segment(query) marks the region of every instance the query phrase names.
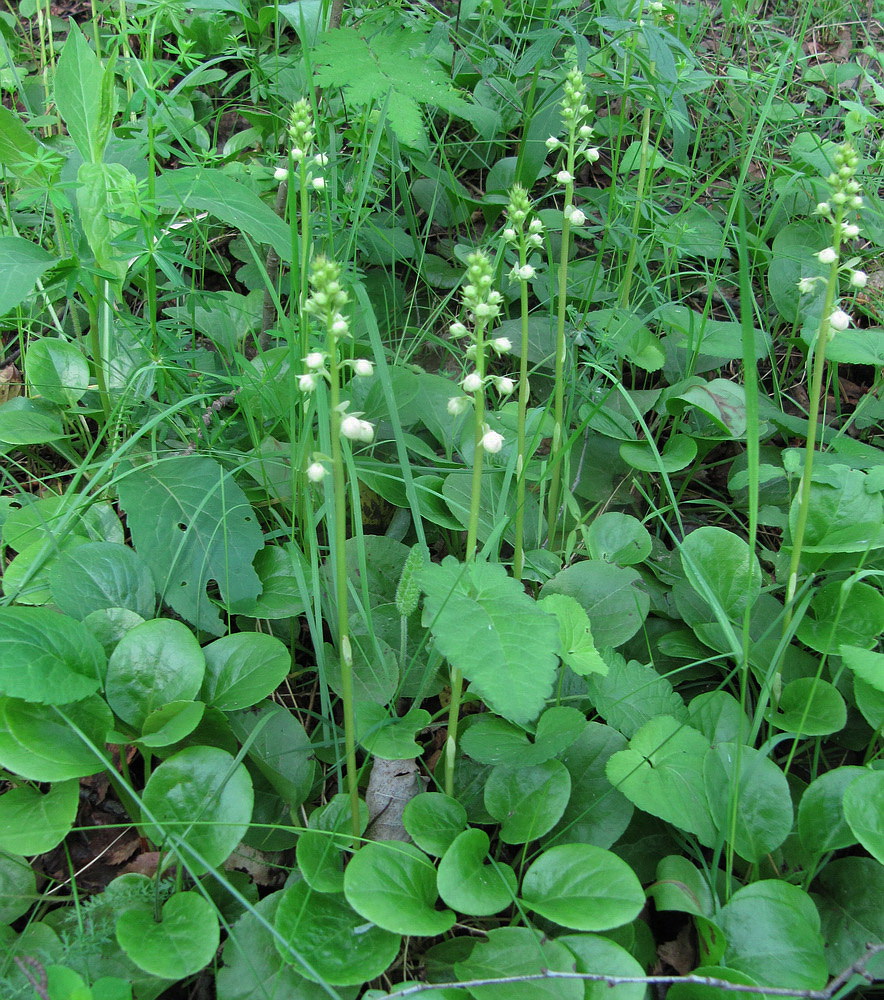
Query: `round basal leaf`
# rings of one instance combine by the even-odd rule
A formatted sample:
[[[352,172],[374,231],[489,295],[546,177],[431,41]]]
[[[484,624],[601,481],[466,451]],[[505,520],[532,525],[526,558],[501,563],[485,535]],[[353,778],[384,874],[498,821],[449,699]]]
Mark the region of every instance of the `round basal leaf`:
[[[497,913],[511,905],[515,897],[517,880],[513,869],[507,864],[490,861],[488,856],[489,838],[485,832],[477,829],[467,829],[457,836],[440,861],[438,872],[438,889],[443,901],[457,911],[474,916],[487,916]]]
[[[120,946],[136,965],[153,975],[169,979],[180,979],[198,972],[212,960],[220,942],[219,922],[213,905],[197,892],[177,892],[163,904],[161,922],[155,922],[151,908],[138,906],[121,914],[116,923],[116,937]]]
[[[411,760],[420,755],[422,749],[415,741],[416,735],[426,728],[432,717],[424,709],[412,709],[401,718],[391,717],[388,708],[373,703],[361,702],[356,705],[356,732],[358,741],[371,755],[389,760]]]
[[[802,619],[796,631],[797,638],[818,652],[836,656],[841,646],[846,645],[867,648],[874,646],[880,637],[881,623],[884,619],[884,596],[876,588],[861,582],[854,583],[848,588],[840,582],[833,582],[820,588],[812,599],[808,613]]]
[[[884,693],[884,654],[855,646],[843,645],[838,648],[844,664],[853,672],[854,676],[872,687],[880,693]]]
[[[11,923],[30,909],[37,900],[35,872],[25,857],[18,856],[0,850],[0,927]]]
[[[587,844],[566,844],[546,850],[529,868],[523,879],[522,900],[532,910],[562,926],[583,931],[600,931],[622,926],[636,917],[643,907],[645,899],[641,884],[629,865],[611,852]]]
[[[315,774],[314,748],[303,726],[291,711],[279,704],[266,701],[241,712],[233,713],[227,718],[234,734],[247,749],[249,760],[260,772],[290,808],[296,808],[306,801],[312,788]]]
[[[126,546],[109,542],[88,542],[72,550],[64,552],[50,569],[49,577],[52,600],[64,613],[81,620],[94,611],[112,608],[125,608],[145,619],[152,618],[156,604],[155,586],[149,567],[134,550]]]
[[[880,864],[884,865],[884,771],[877,770],[867,772],[854,780],[845,791],[843,803],[845,819],[859,842]]]
[[[476,761],[492,764],[538,764],[558,756],[578,739],[587,724],[583,713],[576,709],[562,706],[555,706],[545,711],[538,721],[533,743],[529,742],[527,734],[521,729],[490,713],[482,714],[464,732],[461,741],[461,749]]]
[[[698,448],[695,439],[685,434],[674,434],[669,437],[659,453],[647,442],[622,442],[619,448],[621,459],[636,470],[652,473],[673,473],[681,471],[691,464],[696,456]]]
[[[205,658],[194,635],[186,625],[173,619],[155,619],[136,626],[123,636],[109,659],[106,684],[106,696],[109,704],[119,718],[139,729],[148,715],[169,702],[193,700],[200,689],[205,669]]]
[[[821,989],[826,983],[827,969],[818,913],[810,897],[800,888],[779,880],[762,880],[739,889],[719,912],[717,920],[726,941],[723,964],[746,974],[762,985],[815,990]]]
[[[706,878],[690,860],[678,855],[670,855],[661,859],[657,866],[656,881],[647,888],[647,895],[653,900],[658,911],[675,911],[710,917],[714,914],[716,903]]]
[[[628,748],[613,755],[607,763],[606,772],[610,782],[639,808],[697,836],[701,843],[710,847],[717,839],[717,830],[710,811],[703,779],[703,765],[710,744],[702,734],[670,717],[662,716],[648,722],[635,734]]]
[[[187,747],[160,764],[149,778],[143,794],[144,834],[159,846],[175,845],[182,841],[200,855],[199,862],[183,848],[182,853],[191,874],[198,874],[223,863],[243,838],[252,815],[253,801],[252,783],[246,768],[225,751],[212,747]]]
[[[803,794],[798,807],[797,816],[798,832],[803,846],[817,856],[850,846],[858,841],[844,817],[843,798],[847,787],[860,776],[868,773],[864,768],[856,766],[837,767],[821,775],[810,783]]]
[[[626,740],[619,732],[607,726],[593,722],[588,724],[578,740],[564,752],[561,759],[571,775],[571,793],[568,804],[559,822],[545,839],[547,845],[562,843],[586,843],[605,849],[613,845],[628,826],[633,813],[632,803],[619,791],[612,786],[605,773],[606,762],[614,753],[625,748]]]
[[[485,785],[484,802],[489,814],[501,823],[499,835],[503,843],[514,844],[528,843],[550,830],[561,817],[569,800],[571,789],[570,775],[563,764],[555,759],[540,764],[524,766],[500,765],[494,768]]]
[[[590,524],[587,537],[591,558],[622,566],[634,565],[642,562],[651,554],[652,540],[648,531],[637,518],[627,514],[609,511],[598,516]]]
[[[31,390],[31,396],[40,396],[62,406],[71,406],[77,402],[89,387],[89,366],[81,350],[66,341],[45,337],[41,337],[30,346],[26,354],[25,365],[26,380]]]
[[[20,605],[44,606],[52,602],[50,575],[55,565],[62,556],[89,542],[84,536],[76,534],[67,534],[57,542],[57,547],[50,547],[45,540],[41,540],[27,547],[11,560],[4,570],[3,583],[5,596]]]
[[[240,632],[216,640],[203,648],[206,667],[200,695],[206,703],[223,711],[230,712],[248,708],[274,692],[291,670],[291,655],[283,643],[274,636],[253,632]]]
[[[783,843],[792,830],[793,812],[788,782],[780,768],[764,754],[750,747],[732,743],[712,745],[706,756],[704,764],[704,780],[713,822],[727,834],[735,851],[747,861],[757,863]]]
[[[135,626],[143,623],[144,619],[134,612],[121,608],[110,608],[92,612],[83,619],[83,624],[98,641],[102,647],[106,656],[110,655],[122,637]]]
[[[58,845],[70,831],[76,817],[79,800],[79,782],[75,780],[54,783],[45,794],[30,786],[13,787],[0,796],[0,849],[11,853],[32,856],[48,852]]]
[[[825,278],[829,267],[819,262],[815,255],[826,246],[831,237],[830,228],[816,221],[800,221],[781,227],[773,242],[773,256],[768,271],[768,285],[772,299],[780,315],[789,323],[799,323],[808,315],[818,315],[822,307],[825,294],[826,281],[814,281],[812,293],[804,295],[798,291],[798,282],[804,278]]]
[[[676,982],[667,993],[667,1000],[729,1000],[736,994],[728,989],[694,983],[680,983]],[[718,966],[704,965],[692,970],[692,975],[709,977],[730,983],[751,986],[759,985],[756,980],[742,972]],[[767,1000],[766,995],[761,992],[746,991],[737,993],[741,1000]]]
[[[100,645],[88,630],[75,620],[43,608],[0,607],[0,694],[42,704],[64,704],[85,698],[98,690],[106,667],[106,657]]]
[[[336,986],[360,985],[381,975],[392,963],[398,953],[401,939],[400,935],[383,930],[356,913],[342,895],[317,893],[304,882],[299,882],[284,891],[277,909],[275,927],[282,939],[274,941],[282,957],[308,979]]]
[[[740,621],[746,608],[754,604],[760,594],[761,584],[761,572],[757,557],[751,553],[748,544],[734,533],[715,526],[704,526],[688,534],[680,545],[681,560],[688,581],[700,597],[713,607],[719,608],[730,621]]]
[[[847,710],[843,698],[834,686],[822,680],[812,677],[801,677],[790,682],[783,688],[778,705],[779,711],[768,713],[769,721],[779,729],[804,736],[819,736],[839,732],[847,723]]]
[[[512,976],[537,974],[547,970],[569,972],[574,970],[574,955],[557,941],[548,939],[531,929],[519,927],[504,927],[489,930],[485,941],[481,941],[472,949],[467,960],[456,962],[455,969],[458,980],[494,979]],[[467,992],[476,1000],[584,1000],[584,984],[578,980],[538,980],[522,983],[504,983],[470,987]]]
[[[618,646],[627,641],[638,631],[647,616],[650,606],[649,594],[643,589],[639,574],[631,568],[623,568],[595,560],[586,560],[567,567],[546,583],[541,590],[541,598],[551,594],[565,594],[574,598],[587,613],[596,647]]]
[[[16,699],[0,699],[0,764],[26,779],[43,782],[63,781],[95,774],[105,767],[106,761],[100,755],[113,722],[111,713],[103,699],[96,695],[69,705],[44,707]]]
[[[577,960],[576,971],[581,973],[622,977],[645,977],[645,970],[628,951],[610,939],[593,934],[571,934],[559,937],[555,940],[572,952]],[[604,982],[585,981],[584,1000],[644,1000],[646,988],[645,983],[628,983],[611,986]]]
[[[704,734],[712,744],[723,743],[743,743],[748,735],[751,723],[736,698],[724,691],[711,691],[702,693],[693,698],[688,706],[688,722],[695,728]]]
[[[254,569],[262,584],[260,596],[236,603],[231,609],[234,613],[248,617],[275,620],[286,618],[295,618],[304,613],[305,607],[297,577],[296,565],[303,567],[304,559],[296,547],[287,543],[282,545],[267,545],[258,552],[253,563]]]
[[[309,816],[309,828],[299,836],[296,848],[296,857],[299,870],[309,886],[318,892],[341,893],[344,885],[344,851],[353,845],[353,836],[349,795],[338,793],[324,806],[317,809]],[[368,825],[368,812],[364,803],[360,800],[361,832]]]
[[[344,893],[351,906],[361,915],[383,929],[398,934],[422,936],[437,936],[451,928],[456,916],[449,910],[437,910],[436,870],[428,857],[412,844],[395,842],[368,842],[354,854],[346,868],[344,880]]]
[[[854,700],[857,708],[871,728],[876,732],[884,730],[884,693],[857,677],[853,677],[853,684]]]
[[[444,794],[436,792],[425,792],[417,795],[405,805],[403,813],[403,823],[407,832],[421,849],[434,856],[443,856],[454,840],[467,826],[467,812],[459,801]]]
[[[884,907],[880,904],[884,898],[884,867],[873,859],[862,857],[844,857],[828,863],[813,884],[815,902],[820,915],[828,965],[829,975],[837,975],[850,966],[863,954],[868,943],[884,941]],[[869,964],[868,971],[879,979],[884,978],[884,955],[879,953]],[[864,981],[855,975],[850,985],[855,986]]]
[[[26,446],[51,442],[65,436],[61,409],[47,401],[18,397],[7,401],[0,406],[0,453],[10,450],[7,446]]]
[[[140,746],[148,748],[157,748],[170,746],[182,740],[193,732],[202,720],[206,707],[202,702],[182,701],[174,701],[151,713],[145,720],[142,727],[142,735],[135,743]]]

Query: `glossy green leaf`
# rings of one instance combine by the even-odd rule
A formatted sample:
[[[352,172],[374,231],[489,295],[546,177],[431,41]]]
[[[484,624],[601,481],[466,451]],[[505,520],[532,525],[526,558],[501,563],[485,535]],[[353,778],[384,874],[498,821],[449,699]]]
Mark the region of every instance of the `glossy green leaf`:
[[[226,630],[206,590],[212,580],[217,584],[223,601],[235,607],[238,602],[258,597],[261,583],[251,564],[263,543],[260,526],[247,498],[228,472],[212,459],[196,455],[168,458],[146,468],[139,468],[119,481],[120,504],[126,512],[135,548],[149,564],[160,596],[191,624],[216,636]]]
[[[812,781],[805,790],[798,805],[797,818],[798,832],[803,846],[818,856],[836,850],[850,846],[858,841],[844,817],[843,798],[847,787],[860,776],[868,772],[863,768],[856,766],[842,766],[824,773]]]
[[[522,901],[532,910],[562,926],[583,931],[600,931],[622,926],[635,918],[643,907],[645,899],[641,884],[628,864],[609,851],[586,844],[566,844],[548,849],[533,863],[525,874],[522,886]]]
[[[34,342],[28,349],[25,361],[25,374],[32,396],[39,396],[66,407],[73,406],[86,392],[90,381],[88,364],[81,350],[67,341],[45,337]]]
[[[291,656],[283,643],[274,636],[253,632],[240,632],[216,640],[202,648],[205,659],[205,675],[200,693],[206,703],[226,712],[231,712],[250,707],[274,692],[291,670]]]
[[[839,650],[845,665],[850,669],[854,676],[873,688],[880,693],[884,693],[884,654],[856,646],[842,645]]]
[[[726,691],[711,691],[702,693],[693,698],[688,706],[688,714],[687,721],[695,728],[702,732],[712,744],[725,743],[743,743],[749,735],[751,723],[737,700]]]
[[[49,604],[52,599],[50,580],[50,573],[62,556],[87,543],[85,537],[75,534],[66,534],[53,549],[49,549],[45,541],[40,541],[26,547],[6,567],[3,578],[4,590],[7,598],[14,598],[18,604],[39,606]]]
[[[747,861],[757,863],[780,846],[792,830],[793,813],[788,782],[782,770],[768,757],[751,747],[733,743],[723,743],[712,746],[706,755],[703,768],[704,782],[714,824],[726,834],[736,852]]]
[[[630,466],[640,471],[652,473],[673,473],[682,471],[693,462],[697,454],[698,447],[694,438],[684,434],[674,434],[668,438],[662,449],[655,449],[647,442],[638,442],[624,441],[619,447],[620,458]]]
[[[675,911],[710,917],[714,914],[716,903],[711,890],[704,874],[687,858],[677,855],[668,855],[657,864],[656,879],[647,889],[648,896],[653,899],[658,911]]]
[[[575,673],[582,676],[591,673],[607,674],[608,666],[596,648],[593,638],[588,615],[576,599],[566,594],[550,593],[539,602],[542,609],[556,616],[559,624],[561,648],[560,656],[565,664]]]
[[[460,833],[453,841],[440,861],[438,872],[438,891],[444,902],[458,912],[476,916],[490,916],[510,906],[515,898],[517,881],[515,873],[508,864],[489,860],[489,837],[484,831],[472,828]]]
[[[484,802],[489,814],[501,823],[499,835],[503,843],[514,844],[527,843],[536,839],[551,829],[562,815],[570,797],[571,785],[569,772],[559,760],[549,760],[541,764],[523,766],[499,765],[493,769],[485,785]]]
[[[106,757],[101,756],[112,724],[112,715],[104,701],[97,695],[68,705],[44,707],[18,699],[0,699],[0,764],[26,779],[43,782],[63,781],[95,774],[106,766]]]
[[[63,704],[85,698],[98,690],[106,667],[106,657],[100,645],[88,630],[72,619],[42,608],[4,607],[0,609],[0,694],[43,704]]]
[[[184,842],[201,856],[198,861],[184,849],[182,853],[190,871],[196,874],[223,863],[243,838],[251,818],[254,798],[251,780],[245,767],[225,751],[214,747],[194,746],[180,751],[160,764],[152,773],[143,791],[144,831],[146,836],[159,846],[168,846]]]
[[[818,590],[812,600],[808,612],[799,624],[796,633],[798,638],[816,652],[837,655],[842,644],[869,649],[878,641],[884,616],[884,597],[879,590],[865,583],[855,582],[849,587],[839,582],[833,582],[825,585]]]
[[[687,535],[680,546],[681,561],[687,578],[698,595],[707,603],[721,610],[730,621],[740,621],[745,610],[757,600],[761,587],[761,572],[757,557],[752,554],[747,543],[734,533],[715,526],[703,526]]]
[[[79,782],[75,780],[54,783],[45,794],[33,787],[24,785],[10,789],[0,796],[0,850],[31,856],[48,852],[58,845],[69,833],[75,820],[79,803]]]
[[[779,712],[771,712],[768,716],[772,724],[782,730],[806,736],[826,735],[840,731],[847,723],[847,709],[843,698],[833,685],[813,677],[800,677],[790,682],[783,688],[778,705]]]
[[[695,983],[682,983],[676,982],[667,993],[667,1000],[729,1000],[735,995],[733,990]],[[751,986],[758,985],[757,980],[743,972],[718,966],[702,965],[692,971],[692,975],[709,977],[729,983]],[[761,992],[746,991],[736,994],[743,1000],[766,1000],[766,995]]]
[[[555,706],[543,712],[538,721],[533,744],[525,731],[490,713],[479,716],[463,734],[461,745],[462,751],[479,762],[491,764],[530,764],[541,763],[559,755],[578,738],[586,725],[585,715],[576,709],[564,706]]]
[[[689,428],[694,436],[709,440],[723,440],[740,439],[745,433],[746,421],[745,391],[742,385],[725,378],[716,378],[706,381],[700,378],[688,380],[687,387],[680,387],[681,391],[674,392],[666,397],[666,410],[676,415],[688,414]]]
[[[2,236],[0,240],[0,316],[8,313],[31,294],[42,275],[59,261],[37,244],[18,236]]]
[[[594,707],[609,725],[630,737],[647,722],[662,715],[668,715],[681,720],[686,718],[686,711],[682,700],[668,679],[660,674],[652,667],[625,658],[616,652],[606,656],[610,668],[606,676],[593,675],[587,678],[587,692]]]
[[[218,919],[214,906],[198,892],[176,892],[163,904],[160,922],[155,921],[150,906],[140,906],[123,912],[116,922],[116,937],[120,946],[138,966],[153,975],[171,979],[180,979],[198,972],[211,961],[219,945],[220,931]]]
[[[545,597],[550,594],[563,594],[573,597],[587,613],[596,647],[617,646],[627,641],[639,630],[649,611],[650,601],[648,594],[642,587],[640,575],[632,568],[623,568],[594,560],[585,560],[566,567],[543,586],[540,596]]]
[[[820,917],[830,976],[839,974],[864,954],[867,943],[884,941],[884,907],[880,904],[884,896],[884,867],[873,859],[862,857],[842,857],[828,863],[813,884],[814,898]],[[868,971],[878,979],[884,978],[884,956],[880,952],[868,965]],[[847,989],[865,983],[864,979],[854,975]]]
[[[277,703],[265,701],[244,711],[231,714],[228,720],[234,734],[247,749],[248,759],[262,774],[274,789],[291,808],[296,808],[306,801],[312,788],[315,775],[314,748],[304,727],[290,710]]]
[[[627,950],[608,938],[593,933],[563,935],[557,938],[557,943],[568,948],[576,958],[576,971],[581,973],[619,977],[643,977],[646,971]],[[644,983],[625,983],[612,986],[605,982],[595,982],[587,980],[584,984],[585,988],[584,1000],[644,1000],[647,988]]]
[[[853,689],[856,706],[871,728],[875,731],[884,730],[884,693],[857,677],[854,677]]]
[[[152,712],[145,718],[141,731],[141,737],[134,742],[141,747],[154,748],[170,746],[182,740],[195,730],[203,718],[206,707],[202,702],[184,701],[173,701]]]
[[[525,724],[537,717],[552,689],[559,647],[558,627],[555,619],[542,611],[500,564],[477,562],[463,565],[450,556],[440,564],[430,564],[423,569],[421,577],[426,596],[424,613],[440,652],[471,684],[472,690],[479,695],[499,714],[513,722]]]
[[[417,735],[428,726],[431,720],[430,714],[422,709],[412,709],[401,718],[391,717],[388,709],[383,706],[366,702],[361,702],[356,705],[356,729],[358,742],[372,755],[390,760],[406,760],[413,759],[420,755],[422,749],[416,741]]]
[[[294,545],[288,544],[278,545],[267,545],[258,552],[254,561],[254,568],[262,587],[259,596],[231,604],[231,610],[240,615],[248,617],[274,620],[297,617],[304,613],[305,607],[295,568],[295,564],[302,563],[304,558]]]
[[[458,800],[437,792],[423,792],[408,801],[403,810],[403,823],[407,832],[421,849],[434,856],[443,856],[454,840],[467,826],[467,812]]]
[[[108,662],[106,696],[109,704],[119,718],[139,729],[150,714],[169,702],[194,699],[199,691],[205,670],[205,658],[194,635],[186,625],[172,618],[147,621],[126,633],[117,645]]]
[[[30,909],[36,900],[37,896],[35,872],[25,857],[5,852],[0,848],[0,928],[11,923]]]
[[[84,161],[96,161],[101,158],[111,132],[115,106],[114,80],[112,71],[104,66],[88,44],[79,28],[75,27],[69,33],[58,60],[54,81],[55,100],[69,133]]]
[[[6,453],[11,446],[27,446],[46,443],[58,440],[65,436],[61,418],[61,412],[58,407],[43,400],[23,397],[16,397],[0,405],[0,453]]]
[[[277,908],[275,926],[283,940],[274,942],[283,958],[308,979],[337,986],[358,985],[380,976],[391,964],[399,951],[400,935],[381,929],[355,912],[342,895],[315,892],[304,882],[298,882],[286,889]]]
[[[465,961],[455,962],[457,980],[496,979],[501,977],[536,974],[546,970],[561,971],[574,971],[574,954],[557,941],[548,939],[531,929],[520,927],[502,927],[489,930],[485,939],[474,947]],[[584,1000],[584,985],[578,980],[536,980],[531,982],[492,984],[468,988],[468,993],[476,1000]]]
[[[591,558],[622,566],[634,565],[642,562],[651,554],[652,542],[650,534],[638,519],[630,515],[609,510],[595,518],[590,524],[587,537]]]
[[[726,941],[723,964],[750,976],[760,984],[795,989],[819,990],[825,985],[827,977],[826,963],[818,913],[810,897],[800,888],[779,880],[762,880],[740,888],[719,912],[717,920]]]
[[[860,843],[880,864],[884,865],[884,771],[874,770],[857,777],[846,789],[843,800],[844,816],[848,825]]]
[[[613,755],[607,763],[606,772],[611,783],[639,808],[697,836],[702,844],[709,846],[716,842],[717,829],[708,804],[703,776],[703,765],[710,744],[702,734],[671,717],[662,716],[646,723],[633,737],[628,748]]]
[[[53,601],[60,610],[74,618],[82,620],[94,611],[112,608],[127,608],[146,620],[154,616],[156,598],[153,580],[148,566],[134,550],[123,545],[109,542],[89,542],[62,554],[50,570],[49,578]]]
[[[351,847],[353,838],[350,801],[346,794],[338,793],[325,805],[315,810],[308,819],[309,828],[299,836],[296,848],[296,857],[299,869],[307,884],[316,891],[327,893],[341,893],[344,886],[344,850]],[[366,828],[368,821],[368,810],[360,800],[361,831]]]
[[[436,870],[428,857],[414,845],[395,841],[366,843],[354,854],[346,868],[344,879],[344,893],[348,902],[359,914],[385,930],[404,935],[437,936],[450,929],[455,920],[455,914],[449,910],[437,910]]]

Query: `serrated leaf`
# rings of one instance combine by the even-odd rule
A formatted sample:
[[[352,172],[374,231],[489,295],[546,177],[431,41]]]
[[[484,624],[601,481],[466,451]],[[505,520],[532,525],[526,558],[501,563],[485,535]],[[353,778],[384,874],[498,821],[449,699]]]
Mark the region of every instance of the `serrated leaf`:
[[[645,723],[661,715],[669,715],[684,721],[687,714],[681,697],[673,688],[669,680],[651,667],[632,660],[628,661],[618,653],[609,653],[608,657],[610,668],[606,676],[595,674],[587,678],[587,691],[593,705],[608,724],[630,737]]]
[[[425,613],[439,651],[470,681],[474,689],[497,713],[515,723],[526,724],[539,714],[552,690],[560,644],[556,619],[540,609],[501,565],[477,562],[462,564],[450,556],[440,564],[431,564],[422,571],[421,578],[426,597]]]
[[[260,593],[261,583],[251,564],[264,541],[257,519],[242,490],[216,461],[199,456],[178,456],[129,474],[119,484],[120,504],[126,512],[135,548],[150,566],[158,590],[166,602],[195,627],[220,636],[226,629],[206,592],[209,581],[215,581],[226,604],[253,599]]]

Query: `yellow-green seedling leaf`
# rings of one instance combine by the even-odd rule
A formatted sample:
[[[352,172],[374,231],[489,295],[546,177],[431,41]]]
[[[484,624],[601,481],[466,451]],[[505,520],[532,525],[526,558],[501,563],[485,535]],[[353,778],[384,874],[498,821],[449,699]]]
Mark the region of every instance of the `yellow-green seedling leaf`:
[[[559,760],[548,760],[541,764],[524,766],[500,765],[494,767],[485,785],[484,804],[490,815],[501,823],[499,837],[506,844],[522,844],[535,840],[551,829],[563,814],[571,793],[570,773]]]
[[[592,673],[608,674],[608,666],[599,653],[594,643],[589,618],[586,612],[576,599],[566,594],[550,593],[539,602],[539,606],[556,617],[559,624],[562,660],[575,673],[582,676]]]
[[[6,852],[0,849],[0,927],[10,924],[32,907],[37,897],[35,872],[25,857]]]
[[[0,607],[0,695],[23,699],[40,704],[63,704],[86,698],[98,690],[106,668],[105,652],[91,633],[77,621],[44,608]]]
[[[473,916],[488,916],[498,913],[512,905],[516,895],[517,878],[512,868],[507,864],[491,860],[489,856],[489,837],[484,831],[473,828],[462,831],[453,841],[440,861],[438,872],[438,885],[439,893],[445,903],[456,911]]]
[[[403,810],[403,822],[405,829],[419,847],[430,855],[443,856],[454,840],[467,826],[467,814],[465,808],[458,800],[439,792],[423,792],[408,801]]]
[[[187,747],[160,764],[150,776],[143,793],[145,835],[158,846],[175,849],[186,863],[191,873],[198,874],[223,863],[235,849],[247,831],[252,814],[254,796],[251,779],[244,765],[236,763],[232,755],[216,747],[195,746]],[[198,861],[185,849],[176,847],[183,842],[199,855]]]
[[[850,784],[845,792],[843,801],[845,819],[859,842],[880,864],[884,865],[884,771],[868,771]]]
[[[171,701],[193,700],[200,690],[206,666],[204,654],[191,630],[180,621],[162,618],[148,621],[134,627],[122,637],[109,659],[105,692],[108,702],[120,719],[139,729],[149,715]]]
[[[291,655],[283,643],[274,636],[253,632],[240,632],[217,639],[203,648],[206,664],[205,676],[202,684],[201,697],[207,704],[226,712],[241,710],[253,705],[272,694],[291,671]]]
[[[384,973],[398,955],[401,939],[400,935],[383,929],[366,920],[350,906],[343,895],[314,892],[306,882],[298,882],[285,890],[277,907],[275,927],[280,937],[275,939],[276,946],[283,958],[307,979],[336,986],[360,985]]]
[[[42,854],[53,849],[67,836],[73,825],[79,803],[79,783],[76,779],[56,783],[44,794],[29,784],[8,789],[0,798],[0,849],[11,853],[32,856]]]
[[[627,863],[609,851],[586,844],[565,844],[547,850],[530,866],[523,879],[522,900],[530,909],[562,926],[583,931],[601,931],[621,926],[633,920],[645,904],[645,895],[638,878]]]
[[[161,922],[155,921],[151,906],[143,906],[130,909],[120,915],[116,923],[116,937],[121,948],[136,965],[153,975],[169,979],[180,979],[198,972],[211,961],[219,945],[220,933],[218,918],[213,905],[200,894],[192,891],[174,893],[163,906]]]
[[[438,899],[435,867],[427,856],[414,845],[397,841],[367,842],[351,859],[346,869],[344,880],[344,895],[356,912],[381,928],[396,934],[424,936],[437,936],[450,929],[455,921],[455,914],[449,910],[438,910],[434,907]]]
[[[148,565],[133,549],[121,544],[110,542],[88,542],[65,552],[54,562],[49,571],[49,582],[53,602],[61,611],[81,621],[94,611],[116,608],[129,609],[144,619],[153,618],[156,607],[156,597],[153,579]]]
[[[802,795],[797,812],[797,826],[802,845],[817,856],[833,851],[845,848],[857,843],[857,838],[848,824],[844,814],[843,798],[848,786],[867,771],[860,766],[844,766],[835,768],[820,775],[809,784]]]

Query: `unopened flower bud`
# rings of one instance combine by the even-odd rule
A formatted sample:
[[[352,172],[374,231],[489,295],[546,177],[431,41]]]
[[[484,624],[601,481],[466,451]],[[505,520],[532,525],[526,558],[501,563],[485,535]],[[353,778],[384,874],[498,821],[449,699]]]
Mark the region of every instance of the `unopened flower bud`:
[[[370,422],[363,420],[359,420],[359,431],[356,439],[363,443],[372,443],[374,436],[374,427]]]
[[[556,179],[559,183],[566,184],[573,182],[574,178],[570,172],[566,170],[560,170],[556,175]]]
[[[299,147],[293,147],[291,150],[291,155],[292,159],[295,163],[299,163],[303,159],[304,155],[304,151]]]
[[[326,476],[327,471],[324,465],[320,462],[313,462],[308,467],[306,471],[308,480],[313,483],[319,483]]]
[[[508,226],[503,232],[503,237],[506,241],[510,242],[514,241],[517,237],[516,230]]]
[[[494,454],[499,453],[502,448],[504,441],[503,436],[498,432],[491,430],[487,430],[483,435],[481,439],[481,447],[490,454]]]
[[[288,171],[287,167],[279,166],[274,171],[274,179],[279,182],[287,180],[288,176]]]
[[[829,325],[832,330],[839,331],[845,331],[849,326],[852,318],[845,311],[838,309],[829,316]]]
[[[584,124],[578,130],[578,134],[579,138],[583,139],[587,139],[591,137],[593,133],[593,129],[588,125]]]
[[[543,224],[540,220],[535,218],[529,224],[528,230],[530,234],[539,234],[543,232]]]
[[[514,280],[527,281],[533,279],[536,273],[535,268],[529,264],[525,264],[525,265],[514,267],[510,274]]]
[[[311,179],[311,186],[317,191],[322,191],[325,187],[325,180],[323,176],[318,176]]]
[[[336,337],[343,337],[348,333],[349,327],[347,321],[341,314],[337,314],[333,320],[331,327],[331,333]]]
[[[809,294],[813,291],[814,285],[814,280],[810,278],[802,278],[797,284],[798,289],[800,294],[804,295]]]
[[[312,373],[304,373],[299,376],[298,381],[299,389],[303,392],[308,393],[314,391],[316,388],[318,383],[317,376]]]
[[[502,354],[507,353],[512,350],[512,344],[509,338],[505,337],[499,337],[491,340],[490,345],[496,354]]]
[[[581,226],[585,223],[586,219],[585,213],[572,205],[567,214],[568,221],[574,226]]]
[[[831,207],[829,203],[825,201],[822,201],[817,204],[814,211],[818,214],[825,215],[830,213]]]
[[[838,255],[833,247],[827,247],[816,254],[818,261],[823,264],[833,264],[837,259]]]
[[[449,332],[451,336],[458,338],[467,336],[469,332],[466,326],[460,322],[455,322],[449,326]]]
[[[483,382],[481,377],[475,372],[471,372],[462,380],[461,385],[465,392],[472,393],[476,392],[481,389]]]
[[[591,163],[594,163],[598,161],[600,157],[600,153],[597,147],[588,147],[584,152],[584,156],[587,161]]]
[[[515,389],[515,383],[510,377],[503,376],[496,379],[495,386],[499,394],[506,396],[510,395]]]
[[[545,145],[548,150],[552,151],[559,148],[562,144],[558,138],[554,136],[550,136],[546,141]]]
[[[842,235],[846,238],[850,239],[855,238],[859,235],[860,230],[858,225],[853,223],[846,223],[841,226]]]
[[[866,288],[868,277],[865,271],[860,270],[856,270],[852,272],[850,279],[850,283],[853,287],[860,288]]]

